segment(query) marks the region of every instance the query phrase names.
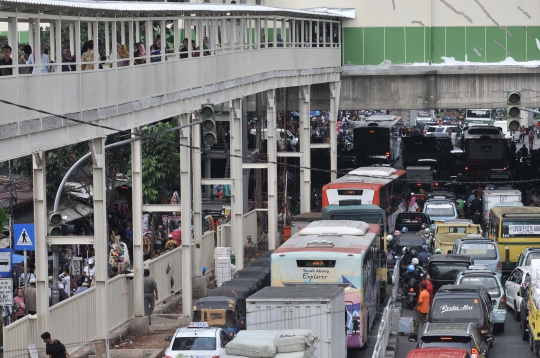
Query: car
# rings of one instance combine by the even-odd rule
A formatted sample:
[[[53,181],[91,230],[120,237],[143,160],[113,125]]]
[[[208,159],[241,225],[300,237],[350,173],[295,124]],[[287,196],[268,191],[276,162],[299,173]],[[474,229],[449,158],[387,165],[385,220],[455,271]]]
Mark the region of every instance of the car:
[[[507,298],[506,305],[514,311],[514,318],[516,321],[520,320],[520,307],[522,298],[518,294],[522,288],[531,283],[530,268],[529,266],[517,266],[512,272],[508,278],[505,283],[506,296]]]
[[[441,286],[454,284],[458,274],[474,264],[474,260],[470,256],[466,255],[444,254],[438,254],[432,256],[428,265],[428,273],[430,276],[433,286],[434,294]]]
[[[207,322],[193,322],[186,328],[181,328],[177,329],[174,335],[166,338],[170,343],[164,354],[164,358],[189,357],[194,357],[207,358],[218,357],[225,354],[225,345],[230,341],[229,337],[222,328],[213,328],[209,327]]]
[[[428,199],[424,205],[423,212],[429,215],[432,221],[436,223],[451,219],[458,219],[459,217],[457,209],[455,203],[451,200],[435,198],[433,199]]]
[[[438,125],[436,126],[431,126],[426,129],[426,133],[436,133],[437,135],[440,133],[444,133],[444,135],[448,136],[448,132],[452,131],[451,136],[452,143],[455,143],[458,130],[458,126],[444,125]]]
[[[529,322],[530,294],[529,290],[531,289],[529,283],[527,286],[521,289],[521,296],[522,298],[520,306],[520,324],[522,332],[522,340],[527,341],[529,336]]]
[[[457,239],[453,246],[452,253],[457,254],[470,255],[474,260],[475,264],[485,265],[487,270],[495,272],[500,282],[502,279],[502,264],[499,249],[497,243],[487,238],[482,237],[480,234],[470,234],[465,237]]]
[[[416,348],[428,349],[431,348],[458,348],[466,350],[470,355],[471,358],[487,358],[489,347],[489,342],[493,342],[493,338],[487,341],[483,340],[481,335],[475,324],[471,322],[465,322],[461,323],[427,323],[423,331],[422,335],[419,339]]]
[[[455,283],[457,285],[465,284],[466,285],[482,285],[487,289],[492,301],[497,301],[493,304],[491,320],[494,322],[494,331],[502,333],[504,330],[504,326],[506,318],[506,297],[503,285],[501,283],[495,272],[480,268],[486,268],[482,265],[478,265],[478,269],[472,266],[467,270],[460,272],[457,277]]]
[[[446,285],[441,287],[434,296],[427,318],[427,322],[434,323],[467,323],[471,322],[476,325],[484,341],[489,342],[490,348],[493,344],[493,338],[494,324],[492,318],[493,302],[486,288],[480,285],[469,285],[461,284],[459,285]]]
[[[464,349],[454,348],[415,348],[409,352],[406,358],[470,358],[471,356],[468,351]]]
[[[538,247],[528,247],[523,250],[523,251],[519,256],[517,266],[530,266],[531,262],[531,260],[536,259],[540,259],[540,248]]]

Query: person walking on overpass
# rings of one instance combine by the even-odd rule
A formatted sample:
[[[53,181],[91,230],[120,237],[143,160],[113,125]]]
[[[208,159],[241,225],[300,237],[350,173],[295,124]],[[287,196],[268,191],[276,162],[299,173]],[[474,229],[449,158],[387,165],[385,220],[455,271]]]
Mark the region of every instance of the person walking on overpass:
[[[252,242],[252,239],[250,235],[248,235],[247,240],[248,241],[244,246],[244,265],[247,263],[251,262],[254,260],[255,254],[256,245]]]
[[[67,351],[64,345],[59,340],[51,338],[51,334],[48,332],[44,332],[41,336],[42,340],[46,345],[46,349],[45,354],[50,358],[71,358],[70,354]]]

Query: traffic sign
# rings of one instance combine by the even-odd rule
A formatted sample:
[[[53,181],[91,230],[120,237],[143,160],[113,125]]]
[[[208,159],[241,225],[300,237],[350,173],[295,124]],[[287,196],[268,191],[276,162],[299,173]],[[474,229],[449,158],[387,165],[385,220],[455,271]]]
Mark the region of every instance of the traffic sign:
[[[34,228],[34,224],[14,224],[14,236],[15,240],[14,249],[19,250],[35,251],[35,241]]]
[[[8,279],[0,279],[0,306],[11,306],[13,302],[13,283],[11,278],[6,278]]]
[[[12,249],[10,248],[3,248],[5,249],[0,249],[0,277],[3,278],[11,278],[12,276]]]

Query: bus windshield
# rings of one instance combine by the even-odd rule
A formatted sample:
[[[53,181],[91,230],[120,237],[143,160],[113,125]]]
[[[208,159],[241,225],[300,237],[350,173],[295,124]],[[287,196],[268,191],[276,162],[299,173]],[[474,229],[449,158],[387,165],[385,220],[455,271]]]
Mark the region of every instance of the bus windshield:
[[[521,220],[517,221],[502,221],[502,230],[501,234],[503,238],[516,238],[525,237],[536,238],[540,238],[540,220]]]

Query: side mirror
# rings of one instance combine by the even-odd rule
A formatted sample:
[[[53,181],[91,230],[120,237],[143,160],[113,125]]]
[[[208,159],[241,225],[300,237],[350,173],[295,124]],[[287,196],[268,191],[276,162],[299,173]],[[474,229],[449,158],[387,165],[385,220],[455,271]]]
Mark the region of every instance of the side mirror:
[[[167,337],[166,336],[164,340],[166,341],[170,341],[169,342],[172,340],[173,336],[168,336]]]
[[[495,300],[491,300],[493,301],[491,302],[494,307],[497,303],[498,302],[494,299]]]
[[[504,275],[506,276],[502,276],[502,280],[507,280],[508,278],[508,276]]]
[[[490,343],[494,342],[494,338],[493,336],[489,336],[486,338],[486,342],[489,343]]]

